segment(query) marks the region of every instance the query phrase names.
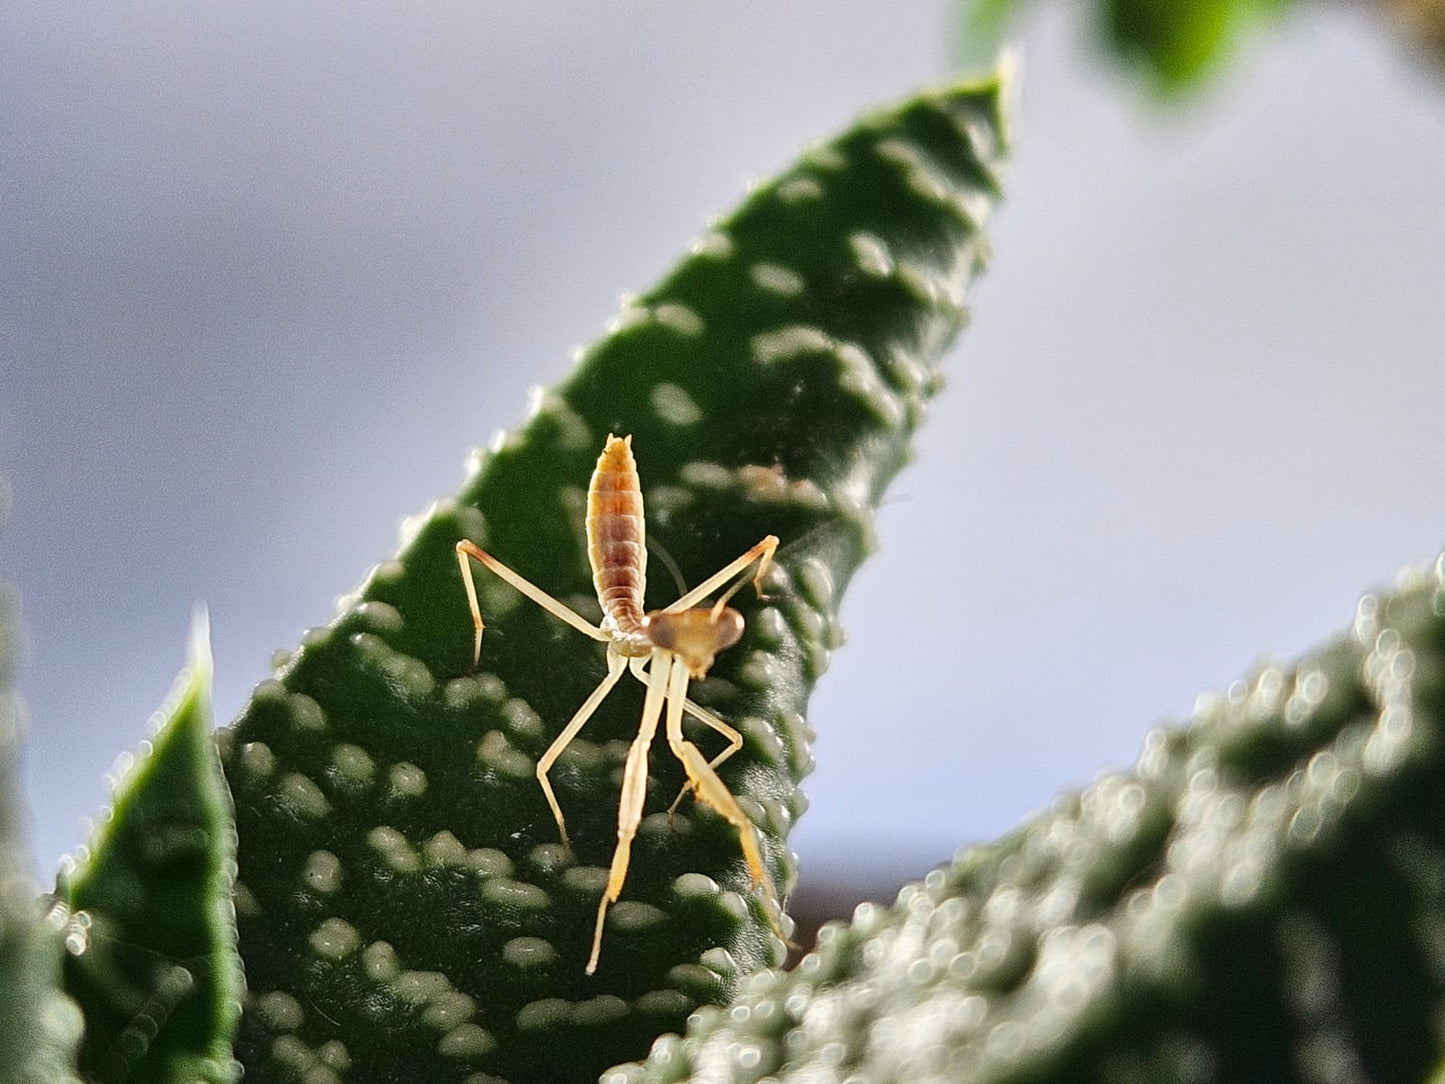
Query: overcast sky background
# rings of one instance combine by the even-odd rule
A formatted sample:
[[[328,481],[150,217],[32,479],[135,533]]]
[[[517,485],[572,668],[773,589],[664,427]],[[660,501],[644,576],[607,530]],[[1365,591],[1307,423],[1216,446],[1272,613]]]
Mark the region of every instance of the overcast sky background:
[[[527,387],[562,377],[570,348],[598,336],[621,291],[644,289],[751,178],[783,168],[801,145],[948,71],[950,6],[944,3],[515,4],[65,3],[13,0],[0,10],[0,463],[14,506],[0,539],[0,574],[20,588],[32,651],[20,682],[32,714],[26,769],[38,866],[46,876],[105,800],[102,773],[140,738],[181,663],[192,605],[210,604],[220,720],[232,718],[269,663],[396,545],[396,521],[458,485],[467,448],[524,419]],[[1149,724],[1187,714],[1198,691],[1226,686],[1264,652],[1291,656],[1349,622],[1357,595],[1445,542],[1445,215],[1445,88],[1362,10],[1306,6],[1191,106],[1155,111],[1052,9],[1028,22],[1011,191],[950,381],[877,523],[883,549],[858,575],[843,612],[849,638],[812,702],[818,764],[795,840],[805,880],[845,881],[921,871],[963,842],[996,836],[1064,788],[1131,761]]]

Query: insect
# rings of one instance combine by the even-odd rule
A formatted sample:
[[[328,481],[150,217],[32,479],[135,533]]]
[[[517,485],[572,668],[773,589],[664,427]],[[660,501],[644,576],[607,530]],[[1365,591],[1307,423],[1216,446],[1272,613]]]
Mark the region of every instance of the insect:
[[[740,578],[712,604],[698,605],[713,592],[756,565],[752,580],[758,593],[779,541],[771,534],[667,607],[649,612],[643,609],[646,563],[643,501],[630,437],[609,436],[590,480],[586,521],[589,560],[603,619],[596,626],[467,539],[457,542],[456,549],[474,625],[474,666],[479,660],[484,627],[470,562],[474,559],[541,607],[606,647],[607,673],[539,760],[535,771],[564,843],[569,845],[565,820],[547,773],[627,670],[646,686],[641,723],[626,759],[621,790],[616,847],[599,907],[587,975],[596,972],[607,908],[620,897],[630,859],[631,845],[642,817],[648,773],[647,756],[660,719],[665,716],[666,741],[685,769],[687,782],[678,802],[690,791],[735,827],[756,890],[760,888],[773,929],[783,941],[777,892],[762,860],[757,831],[714,769],[743,746],[740,732],[686,697],[690,680],[704,678],[718,653],[737,643],[745,629],[742,614],[726,604],[747,580]],[[709,761],[683,733],[684,711],[723,736],[730,744]]]

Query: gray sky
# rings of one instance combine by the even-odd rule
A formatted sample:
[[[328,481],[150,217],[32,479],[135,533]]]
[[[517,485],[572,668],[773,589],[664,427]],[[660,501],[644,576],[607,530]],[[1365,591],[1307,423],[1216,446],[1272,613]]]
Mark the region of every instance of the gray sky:
[[[645,288],[743,187],[865,109],[946,74],[946,3],[436,4],[424,20],[396,5],[249,3],[72,5],[24,0],[0,8],[0,411],[0,467],[15,495],[0,547],[0,574],[20,587],[33,652],[21,680],[33,715],[27,766],[37,861],[46,875],[106,798],[100,778],[117,754],[138,743],[180,664],[192,604],[211,605],[220,718],[233,716],[277,649],[331,616],[332,601],[396,546],[396,520],[457,486],[466,449],[524,418],[527,387],[563,376],[569,348],[598,336],[621,291]],[[795,840],[806,880],[920,870],[962,842],[991,837],[1105,766],[1130,763],[1145,729],[1240,675],[1263,652],[1291,656],[1349,621],[1358,592],[1435,553],[1445,537],[1445,303],[1445,89],[1360,12],[1322,9],[1263,37],[1197,105],[1157,113],[1082,48],[1079,29],[1049,12],[1028,24],[1011,196],[947,389],[877,524],[884,549],[858,576],[843,613],[849,637],[812,703],[819,765]]]

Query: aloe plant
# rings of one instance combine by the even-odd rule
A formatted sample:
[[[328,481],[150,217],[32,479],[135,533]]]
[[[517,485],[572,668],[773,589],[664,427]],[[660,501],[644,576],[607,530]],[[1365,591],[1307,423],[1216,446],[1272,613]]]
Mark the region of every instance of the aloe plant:
[[[483,572],[478,581],[487,628],[479,670],[454,546],[467,538],[596,621],[581,527],[586,479],[608,433],[632,436],[653,540],[695,584],[771,532],[783,540],[763,596],[737,595],[747,630],[693,693],[747,738],[723,773],[761,833],[772,879],[785,887],[794,877],[785,834],[803,806],[797,784],[810,765],[806,695],[829,661],[839,594],[870,545],[869,518],[937,382],[936,363],[964,317],[963,293],[982,260],[982,229],[996,199],[1004,139],[997,80],[943,89],[873,115],[837,140],[818,146],[695,243],[675,270],[622,312],[564,385],[539,395],[532,421],[481,457],[461,493],[418,519],[402,552],[378,566],[334,623],[311,634],[226,735],[225,754],[241,842],[237,901],[250,998],[236,1048],[252,1079],[284,1080],[361,1065],[372,1079],[587,1079],[681,1025],[697,1005],[726,999],[741,975],[780,958],[781,950],[750,887],[732,828],[693,803],[664,813],[683,776],[665,754],[653,754],[649,804],[621,901],[611,908],[597,975],[584,974],[595,911],[616,835],[619,773],[640,714],[641,686],[629,680],[607,699],[550,773],[572,837],[564,848],[535,776],[537,758],[604,673],[599,647]],[[678,593],[653,577],[654,606]]]
[[[621,901],[611,909],[597,974],[583,973],[615,833],[620,769],[641,714],[641,685],[625,679],[551,771],[573,844],[564,847],[534,774],[538,757],[604,673],[601,648],[485,572],[477,573],[487,632],[478,666],[454,546],[468,538],[595,621],[582,529],[587,475],[609,432],[634,438],[653,543],[694,584],[769,533],[782,538],[774,573],[736,597],[747,630],[692,693],[746,738],[720,771],[760,833],[769,874],[786,890],[795,877],[787,840],[811,761],[805,703],[835,644],[838,597],[871,545],[870,517],[939,381],[938,361],[964,319],[966,287],[981,265],[1007,143],[999,78],[941,88],[871,115],[750,195],[647,294],[630,302],[564,385],[538,395],[530,422],[478,457],[461,492],[412,522],[400,552],[379,564],[329,625],[312,631],[213,743],[204,637],[147,747],[118,773],[113,807],[49,899],[37,902],[13,841],[14,803],[0,809],[0,1080],[331,1081],[927,1081],[1423,1079],[1439,1063],[1445,885],[1442,736],[1445,573],[1440,565],[1364,602],[1350,633],[1290,666],[1269,666],[1202,706],[1188,727],[1151,731],[1136,769],[1103,777],[993,845],[972,849],[903,892],[893,909],[867,905],[789,973],[728,824],[692,802],[667,815],[683,775],[660,742],[651,760],[647,811]],[[0,696],[0,776],[7,771],[19,708]],[[0,595],[0,682],[15,655]],[[654,571],[649,603],[670,603],[677,590]]]

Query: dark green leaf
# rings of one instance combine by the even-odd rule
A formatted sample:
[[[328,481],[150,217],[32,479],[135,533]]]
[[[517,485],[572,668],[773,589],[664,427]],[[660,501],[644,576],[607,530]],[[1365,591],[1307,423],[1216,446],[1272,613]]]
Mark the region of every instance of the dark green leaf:
[[[998,81],[944,88],[874,115],[835,141],[817,147],[708,233],[655,289],[628,305],[566,384],[539,396],[533,420],[481,458],[461,493],[418,520],[399,556],[378,566],[332,624],[307,635],[298,653],[258,692],[228,738],[225,762],[238,805],[241,946],[252,991],[238,1049],[251,1082],[364,1078],[385,1081],[592,1080],[605,1065],[642,1054],[657,1033],[680,1027],[694,1006],[728,997],[740,975],[780,957],[728,824],[689,801],[670,822],[665,811],[683,778],[664,741],[652,753],[648,806],[620,903],[612,909],[597,975],[584,975],[596,908],[615,840],[620,766],[638,724],[643,689],[626,677],[551,772],[574,846],[564,849],[533,772],[538,758],[603,675],[602,649],[478,569],[487,632],[479,672],[471,672],[472,631],[453,547],[470,537],[545,590],[598,619],[582,537],[586,484],[607,433],[632,435],[648,509],[648,539],[696,584],[771,532],[784,541],[763,601],[747,588],[733,600],[749,621],[743,641],[722,655],[692,695],[742,731],[747,744],[719,770],[759,829],[767,867],[781,887],[793,879],[785,833],[804,805],[797,783],[810,765],[806,699],[836,640],[838,596],[871,544],[870,518],[938,381],[937,363],[964,318],[964,292],[984,258],[981,231],[995,204],[1004,138]],[[678,592],[654,574],[648,604],[665,606]],[[693,734],[710,756],[723,748],[715,734]]]
[[[239,1015],[242,985],[231,900],[235,838],[230,805],[211,727],[211,661],[204,621],[198,618],[189,665],[160,715],[157,733],[138,757],[120,766],[113,806],[97,831],[89,853],[63,872],[58,894],[71,911],[67,934],[66,984],[86,1016],[80,1063],[87,1078],[100,1084],[131,1081],[154,1084],[231,1081],[240,1074],[229,1049]]]

